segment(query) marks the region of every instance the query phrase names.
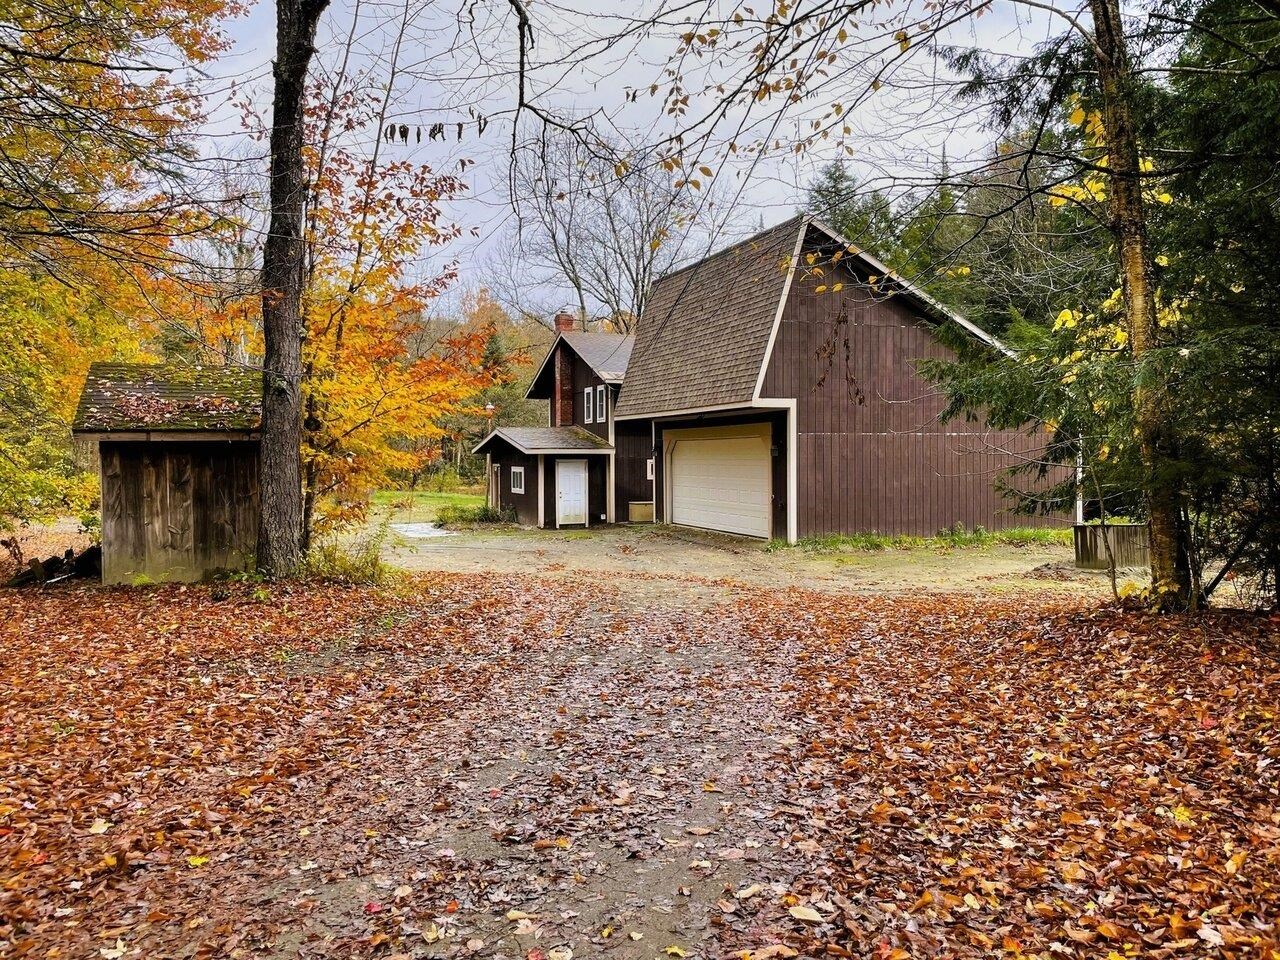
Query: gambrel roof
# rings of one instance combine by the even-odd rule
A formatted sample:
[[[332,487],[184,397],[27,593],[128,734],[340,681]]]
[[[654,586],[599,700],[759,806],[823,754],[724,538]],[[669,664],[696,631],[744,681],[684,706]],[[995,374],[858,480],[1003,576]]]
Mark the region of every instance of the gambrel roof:
[[[640,320],[628,373],[617,408],[618,417],[712,407],[750,404],[771,330],[784,293],[803,218],[796,217],[714,254],[697,263],[665,275],[655,283]]]
[[[840,249],[844,266],[870,276],[881,295],[903,295],[934,320],[954,322],[985,343],[1008,354],[1008,348],[812,216],[800,215],[657,280],[639,323],[616,415],[623,418],[752,406],[770,348],[770,344],[803,251],[823,247]]]

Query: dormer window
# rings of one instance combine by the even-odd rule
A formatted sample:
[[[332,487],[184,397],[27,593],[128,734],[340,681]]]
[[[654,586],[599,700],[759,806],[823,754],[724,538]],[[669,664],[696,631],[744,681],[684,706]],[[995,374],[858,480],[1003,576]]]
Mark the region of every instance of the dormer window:
[[[606,396],[606,386],[600,385],[596,387],[596,420],[600,423],[606,423],[608,418]]]
[[[593,413],[593,388],[589,387],[584,389],[584,423],[591,424],[594,422]]]

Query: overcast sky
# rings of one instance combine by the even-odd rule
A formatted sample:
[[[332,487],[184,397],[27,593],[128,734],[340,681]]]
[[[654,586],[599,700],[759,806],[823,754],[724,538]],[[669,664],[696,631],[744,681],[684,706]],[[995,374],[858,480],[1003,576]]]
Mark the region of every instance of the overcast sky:
[[[395,121],[411,126],[410,144],[394,146],[395,156],[429,164],[439,172],[456,172],[465,157],[468,194],[448,206],[449,217],[469,232],[467,237],[434,254],[428,270],[450,258],[460,263],[463,287],[480,285],[495,246],[512,219],[505,188],[515,102],[515,21],[505,0],[430,0],[412,5],[399,59],[402,69],[394,89]],[[648,91],[674,51],[679,26],[673,23],[627,43],[604,44],[600,38],[615,36],[637,8],[626,0],[570,0],[566,3],[534,0],[535,44],[530,85],[542,105],[565,114],[594,118],[596,125],[637,141],[652,142],[674,129]],[[939,64],[923,52],[896,72],[893,82],[850,115],[854,168],[863,179],[881,184],[938,166],[944,149],[952,164],[988,148],[991,136],[980,129],[980,118],[959,107],[937,83]],[[227,27],[234,46],[213,68],[209,144],[221,155],[260,157],[265,145],[245,143],[237,117],[227,104],[233,90],[266,112],[270,102],[270,62],[274,47],[274,3],[262,0]],[[834,148],[797,158],[784,152],[751,161],[715,162],[718,195],[736,203],[740,230],[772,224],[792,214],[816,166],[836,153]],[[333,0],[319,31],[317,69],[331,69],[356,19],[356,62],[379,78],[385,77],[404,10],[401,3]],[[1047,37],[1048,20],[1025,7],[999,1],[985,17],[965,21],[946,36],[951,43],[1021,53]],[[450,132],[445,142],[426,138],[431,123],[447,123]],[[795,116],[777,133],[793,137],[802,118]],[[475,114],[494,118],[480,135]],[[461,143],[455,137],[457,122],[466,123]],[[643,91],[633,101],[627,94],[632,89]]]

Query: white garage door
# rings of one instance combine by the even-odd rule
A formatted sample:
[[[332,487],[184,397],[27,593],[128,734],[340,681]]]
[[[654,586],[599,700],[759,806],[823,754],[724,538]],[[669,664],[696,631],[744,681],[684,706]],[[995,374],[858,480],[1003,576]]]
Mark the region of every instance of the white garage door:
[[[670,432],[667,437],[674,442],[670,449],[672,523],[763,538],[770,537],[771,487],[770,437],[766,426],[747,428],[757,432],[744,434],[743,428],[723,428],[720,436],[712,428]]]

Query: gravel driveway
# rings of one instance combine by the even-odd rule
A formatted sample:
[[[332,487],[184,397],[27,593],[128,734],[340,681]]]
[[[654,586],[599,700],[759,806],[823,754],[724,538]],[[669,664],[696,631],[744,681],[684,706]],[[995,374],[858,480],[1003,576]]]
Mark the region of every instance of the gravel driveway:
[[[415,537],[396,533],[395,524],[384,554],[394,564],[415,571],[516,573],[599,578],[621,573],[666,580],[777,588],[794,587],[826,591],[890,594],[921,591],[974,592],[1039,591],[1102,595],[1108,590],[1105,575],[1073,569],[1070,547],[1051,545],[897,549],[840,553],[812,553],[800,548],[770,548],[760,541],[663,526],[614,526],[586,530],[562,531],[513,528],[462,530],[447,536]]]

